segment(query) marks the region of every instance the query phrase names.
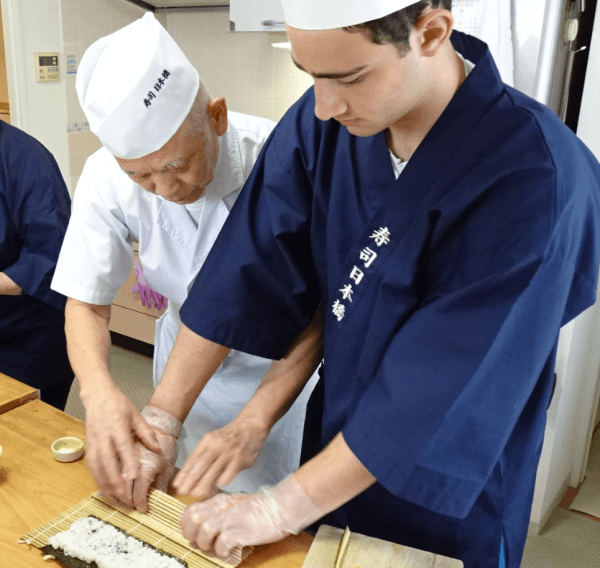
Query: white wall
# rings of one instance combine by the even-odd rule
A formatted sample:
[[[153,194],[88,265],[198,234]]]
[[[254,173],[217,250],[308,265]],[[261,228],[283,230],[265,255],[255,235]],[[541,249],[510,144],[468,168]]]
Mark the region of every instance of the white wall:
[[[600,84],[600,8],[597,8],[594,30],[590,47],[590,53],[577,134],[600,161],[600,106],[599,102]],[[586,364],[586,373],[582,397],[583,407],[581,411],[582,417],[577,426],[577,434],[580,440],[586,441],[585,447],[580,443],[576,449],[575,462],[575,476],[573,484],[581,482],[584,471],[579,464],[586,463],[593,430],[596,424],[586,415],[597,411],[597,418],[600,417],[600,406],[596,406],[600,395],[599,363],[600,359],[600,340],[592,345]],[[600,334],[600,307],[597,302],[596,308],[596,317],[588,322],[587,326],[582,329],[582,335],[589,335]]]
[[[600,86],[600,6],[597,10],[595,26],[590,47],[590,51],[588,63],[588,71],[584,88],[578,131],[578,135],[596,156],[600,160],[600,106],[599,102]]]
[[[11,123],[32,135],[48,148],[54,154],[65,180],[69,175],[68,148],[66,129],[66,89],[64,80],[51,83],[36,83],[34,73],[34,52],[62,52],[59,0],[2,0],[2,8],[7,60],[7,74],[11,112]]]
[[[544,11],[546,0],[511,0],[513,17],[513,39],[515,60],[514,65],[514,81],[515,87],[529,96],[533,96],[541,37]]]

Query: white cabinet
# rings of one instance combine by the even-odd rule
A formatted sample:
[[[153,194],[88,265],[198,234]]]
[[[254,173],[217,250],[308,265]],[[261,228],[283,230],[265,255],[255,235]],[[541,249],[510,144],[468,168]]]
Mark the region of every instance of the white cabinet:
[[[230,0],[230,20],[233,24],[232,31],[284,31],[284,15],[281,0]]]

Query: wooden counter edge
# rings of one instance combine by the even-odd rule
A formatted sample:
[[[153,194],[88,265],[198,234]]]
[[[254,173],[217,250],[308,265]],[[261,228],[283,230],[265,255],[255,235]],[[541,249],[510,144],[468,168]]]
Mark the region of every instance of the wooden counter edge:
[[[19,407],[27,403],[35,400],[39,400],[39,392],[36,388],[34,391],[20,397],[7,402],[0,405],[0,415]]]

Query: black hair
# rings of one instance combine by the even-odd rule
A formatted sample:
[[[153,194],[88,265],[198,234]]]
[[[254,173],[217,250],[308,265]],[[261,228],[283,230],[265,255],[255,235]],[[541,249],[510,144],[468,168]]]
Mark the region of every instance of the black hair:
[[[409,38],[411,33],[423,11],[430,6],[435,9],[442,8],[451,11],[452,5],[452,0],[422,0],[405,8],[390,14],[384,17],[344,28],[344,30],[353,33],[362,33],[372,42],[379,45],[385,43],[394,44],[397,48],[401,55],[405,55],[410,49]]]

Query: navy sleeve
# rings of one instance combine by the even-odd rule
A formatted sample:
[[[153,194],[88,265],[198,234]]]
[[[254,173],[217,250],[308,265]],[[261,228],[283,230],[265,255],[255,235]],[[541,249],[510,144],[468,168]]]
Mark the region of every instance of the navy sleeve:
[[[24,293],[60,310],[65,307],[66,298],[49,288],[70,216],[70,198],[62,176],[54,158],[42,145],[29,137],[13,136],[3,132],[1,145],[2,177],[11,223],[15,227],[21,246],[19,257],[2,271],[22,288]]]
[[[277,360],[308,322],[319,302],[319,293],[311,250],[310,235],[312,191],[310,182],[298,152],[280,160],[275,143],[278,138],[294,136],[279,125],[266,143],[245,186],[234,206],[180,311],[182,322],[194,332],[217,343],[251,354]]]

